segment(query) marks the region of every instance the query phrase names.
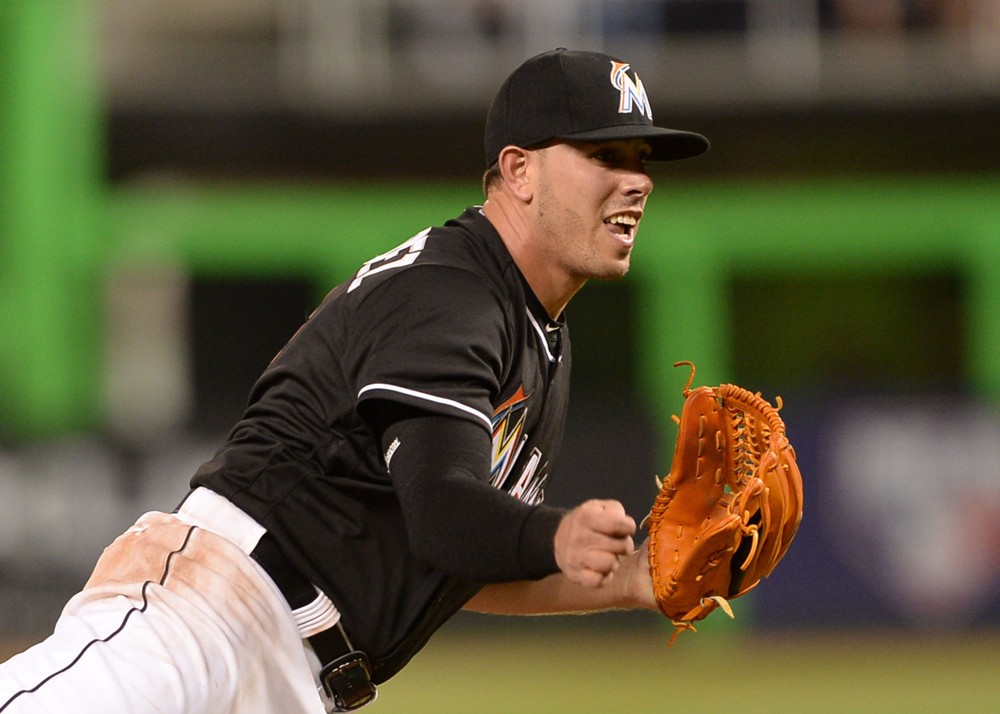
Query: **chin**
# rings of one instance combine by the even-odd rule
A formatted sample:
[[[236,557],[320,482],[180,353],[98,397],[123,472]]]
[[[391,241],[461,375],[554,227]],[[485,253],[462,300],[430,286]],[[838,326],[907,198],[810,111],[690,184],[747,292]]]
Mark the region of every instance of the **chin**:
[[[626,262],[608,266],[603,270],[591,275],[592,279],[604,281],[613,281],[623,278],[629,271],[630,265],[628,261]]]

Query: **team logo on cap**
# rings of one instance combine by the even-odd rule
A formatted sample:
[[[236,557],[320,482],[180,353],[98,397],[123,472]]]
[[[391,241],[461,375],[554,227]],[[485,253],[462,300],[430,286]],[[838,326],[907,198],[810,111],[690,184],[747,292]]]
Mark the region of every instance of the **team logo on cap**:
[[[634,72],[634,81],[626,72],[631,68],[628,63],[613,61],[610,76],[611,84],[620,91],[619,113],[627,114],[632,112],[635,107],[652,122],[652,112],[645,89],[639,76]]]

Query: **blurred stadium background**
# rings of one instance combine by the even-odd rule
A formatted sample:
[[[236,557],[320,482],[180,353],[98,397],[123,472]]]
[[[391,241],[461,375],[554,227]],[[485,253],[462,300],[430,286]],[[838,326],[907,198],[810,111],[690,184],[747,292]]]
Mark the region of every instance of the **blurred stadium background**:
[[[170,509],[238,414],[251,382],[325,292],[372,255],[480,200],[481,132],[491,92],[527,56],[555,46],[600,49],[635,62],[649,91],[658,123],[705,132],[714,149],[699,160],[654,168],[657,182],[630,277],[619,283],[587,286],[571,307],[577,365],[570,428],[549,500],[566,505],[590,495],[619,497],[641,519],[670,454],[686,371],[668,368],[682,358],[699,364],[698,382],[732,381],[781,398],[806,481],[806,521],[784,564],[755,594],[738,602],[736,623],[708,623],[667,652],[667,629],[655,617],[631,614],[505,622],[462,615],[386,690],[378,711],[908,711],[1000,711],[1000,251],[1000,0],[0,0],[0,650],[42,638],[106,544],[146,509]],[[722,693],[710,671],[732,674],[737,685]]]

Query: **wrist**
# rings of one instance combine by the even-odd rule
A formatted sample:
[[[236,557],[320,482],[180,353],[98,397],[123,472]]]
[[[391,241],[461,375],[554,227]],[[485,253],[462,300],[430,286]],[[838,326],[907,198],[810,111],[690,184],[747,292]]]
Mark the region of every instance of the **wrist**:
[[[640,548],[629,555],[622,564],[619,572],[622,577],[617,579],[620,590],[618,594],[623,607],[630,609],[642,609],[659,611],[653,592],[652,582],[649,572],[648,560],[645,548]]]
[[[527,515],[523,523],[518,546],[518,559],[527,579],[537,579],[558,572],[559,568],[555,553],[555,534],[566,511],[539,504]]]

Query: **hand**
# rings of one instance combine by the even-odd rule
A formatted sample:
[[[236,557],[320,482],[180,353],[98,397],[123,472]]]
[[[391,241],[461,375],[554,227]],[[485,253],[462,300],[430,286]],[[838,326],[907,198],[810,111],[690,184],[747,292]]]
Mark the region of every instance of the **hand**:
[[[570,580],[589,587],[597,587],[608,583],[623,558],[634,552],[633,535],[636,531],[636,523],[625,511],[624,506],[620,502],[612,500],[590,500],[573,509],[562,519],[555,535],[555,559],[560,569]]]

